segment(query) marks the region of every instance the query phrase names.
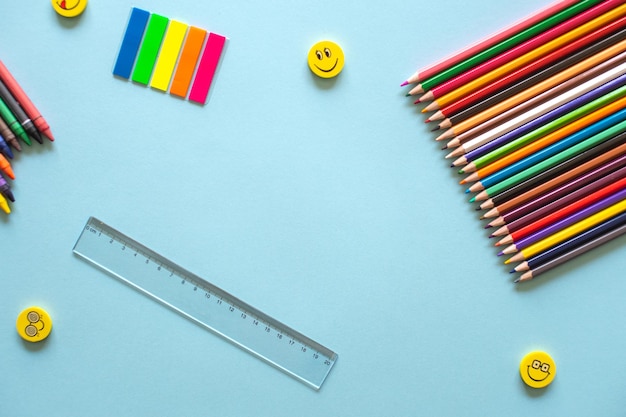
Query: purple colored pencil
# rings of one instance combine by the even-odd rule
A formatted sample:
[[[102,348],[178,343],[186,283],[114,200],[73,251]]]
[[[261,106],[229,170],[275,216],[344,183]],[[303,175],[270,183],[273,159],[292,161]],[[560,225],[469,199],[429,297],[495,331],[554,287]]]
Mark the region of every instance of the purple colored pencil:
[[[509,233],[527,225],[540,218],[596,191],[622,178],[626,178],[626,166],[623,166],[615,171],[611,172],[609,171],[614,168],[614,160],[611,163],[598,168],[562,186],[555,189],[548,193],[542,195],[538,198],[520,206],[502,216],[506,223]],[[626,160],[626,155],[620,158],[623,165]],[[581,184],[586,184],[579,188]]]
[[[626,73],[564,104],[540,116],[525,124],[514,129],[479,147],[468,152],[464,156],[468,162],[486,154],[540,127],[545,124],[550,122],[573,111],[586,104],[603,96],[620,87],[626,85]]]
[[[614,204],[626,199],[626,189],[623,189],[618,192],[595,203],[575,213],[560,220],[541,230],[531,234],[515,242],[514,244],[518,251],[553,234],[558,231],[582,220]],[[498,253],[498,256],[503,255],[505,251]]]

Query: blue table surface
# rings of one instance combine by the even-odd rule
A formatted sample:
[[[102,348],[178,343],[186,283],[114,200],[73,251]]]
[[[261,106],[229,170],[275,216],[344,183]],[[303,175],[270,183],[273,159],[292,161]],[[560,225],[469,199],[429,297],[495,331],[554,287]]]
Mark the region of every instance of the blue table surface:
[[[547,0],[509,2],[490,0],[298,2],[103,1],[92,0],[81,17],[69,20],[56,15],[48,1],[1,2],[0,56],[49,122],[57,141],[31,145],[13,159],[15,201],[12,214],[0,216],[0,416],[482,416],[623,416],[626,406],[625,245],[624,236],[525,285],[515,285],[477,216],[419,111],[398,85],[413,72],[546,6]],[[72,248],[89,215],[97,217],[206,279],[336,351],[340,357],[320,392],[311,389],[127,287],[73,255]],[[111,72],[132,5],[229,37],[207,104],[199,106],[114,77]],[[343,72],[333,80],[317,79],[306,66],[309,46],[324,38],[340,43],[347,59]],[[553,383],[542,391],[525,387],[518,374],[519,360],[535,348],[551,353],[559,370]],[[47,309],[55,323],[49,339],[36,345],[21,341],[14,327],[18,312],[33,304]]]

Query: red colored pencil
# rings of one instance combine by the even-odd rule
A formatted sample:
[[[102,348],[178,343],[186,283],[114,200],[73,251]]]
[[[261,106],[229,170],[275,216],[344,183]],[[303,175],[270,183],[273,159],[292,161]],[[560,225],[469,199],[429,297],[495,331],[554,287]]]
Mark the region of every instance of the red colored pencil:
[[[616,31],[626,27],[626,17],[623,17],[566,45],[508,74],[456,101],[440,109],[440,107],[436,100],[431,103],[422,110],[423,113],[431,111],[440,110],[446,117],[468,107],[473,104],[527,76],[539,70],[555,63],[569,55],[583,48],[608,36]]]
[[[581,0],[565,0],[558,1],[528,17],[525,18],[498,32],[491,35],[480,41],[468,47],[449,56],[438,62],[417,71],[402,84],[402,86],[420,81],[430,77],[494,45],[551,16],[576,3]]]
[[[571,18],[500,54],[459,74],[448,80],[430,88],[431,98],[436,98],[455,90],[475,79],[496,69],[509,62],[535,50],[541,46],[559,37],[580,27],[584,24],[623,4],[623,0],[607,0]],[[424,101],[422,98],[427,96],[426,93],[419,101]]]
[[[626,188],[626,178],[622,178],[616,182],[586,196],[575,202],[553,212],[511,233],[496,243],[495,246],[499,246],[512,243],[544,228],[568,216],[572,215],[589,206]]]

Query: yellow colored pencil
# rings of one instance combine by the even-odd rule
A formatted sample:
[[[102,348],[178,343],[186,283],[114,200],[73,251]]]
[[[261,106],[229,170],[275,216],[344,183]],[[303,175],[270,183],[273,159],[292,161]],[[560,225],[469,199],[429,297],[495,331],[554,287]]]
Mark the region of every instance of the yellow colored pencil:
[[[503,262],[506,264],[513,262],[517,262],[525,260],[546,250],[584,231],[596,225],[605,221],[614,216],[626,211],[626,199],[615,204],[588,217],[537,242],[523,249],[514,256]]]

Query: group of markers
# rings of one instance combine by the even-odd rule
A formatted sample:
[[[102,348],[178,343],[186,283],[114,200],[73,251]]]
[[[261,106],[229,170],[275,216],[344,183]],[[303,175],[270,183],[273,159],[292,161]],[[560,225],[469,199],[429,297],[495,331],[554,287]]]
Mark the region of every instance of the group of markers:
[[[424,103],[423,113],[432,112],[426,122],[439,124],[432,130],[443,130],[436,140],[448,142],[442,148],[451,151],[445,158],[456,158],[451,166],[460,168],[459,173],[467,175],[460,183],[468,185],[467,193],[477,193],[469,200],[480,204],[477,210],[486,210],[481,217],[490,221],[485,228],[498,228],[491,236],[501,239],[494,245],[505,248],[498,255],[512,255],[505,263],[519,263],[511,272],[522,272],[515,282],[527,281],[621,235],[626,232],[626,2],[622,0],[561,0],[497,33],[437,63],[417,72],[401,85],[415,84],[407,95],[420,95],[416,103]]]
[[[0,60],[0,209],[7,214],[11,212],[8,201],[15,201],[10,185],[7,180],[15,178],[9,159],[13,158],[12,149],[22,151],[20,140],[30,146],[33,139],[43,144],[42,136],[53,142],[54,138],[47,123],[40,113],[3,63]]]

